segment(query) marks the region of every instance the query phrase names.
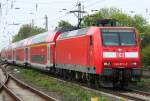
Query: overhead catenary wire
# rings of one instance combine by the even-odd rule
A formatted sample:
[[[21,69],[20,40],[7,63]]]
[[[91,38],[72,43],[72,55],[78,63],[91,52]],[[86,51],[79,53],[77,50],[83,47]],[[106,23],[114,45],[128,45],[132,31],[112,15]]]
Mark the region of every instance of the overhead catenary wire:
[[[98,2],[102,2],[102,0],[97,0],[96,1],[89,4],[85,6],[84,7],[85,10],[87,7],[90,7],[98,3]],[[52,21],[55,21],[64,17],[68,15],[66,14],[62,16],[55,19],[52,19]],[[88,2],[88,0],[84,0],[81,2],[86,3]],[[68,8],[67,12],[69,10]],[[75,8],[74,6],[73,8]],[[103,0],[104,1],[106,0]]]
[[[75,9],[76,6],[72,6],[74,7],[66,8],[65,7],[66,11],[65,14],[62,15],[62,16],[52,19],[49,20],[49,22],[53,21],[51,22],[57,21],[63,18],[64,16],[65,18],[68,14],[68,10],[69,11],[73,9]],[[91,5],[95,4],[101,0],[99,0],[86,6],[87,7],[91,6]],[[83,3],[87,3],[89,1],[87,0],[83,0]],[[85,7],[84,6],[84,8],[85,8]]]
[[[68,15],[66,14],[64,15],[51,20],[49,21],[55,21],[64,17]],[[69,12],[69,9],[74,9],[75,7],[76,6],[69,8],[67,8]],[[88,2],[88,0],[83,0],[84,3]],[[25,2],[20,1],[23,3]],[[53,3],[55,2],[54,0]],[[58,2],[57,0],[56,2]],[[44,3],[44,2],[43,1],[43,3]],[[97,2],[96,1],[96,3],[97,3]],[[46,4],[47,4],[47,3],[46,2]],[[92,4],[93,4],[93,3],[92,2]],[[91,5],[91,4],[90,3],[90,5]],[[88,4],[88,6],[89,6],[89,5]],[[86,5],[86,7],[87,7],[87,6]]]
[[[5,23],[7,20],[7,16],[13,7],[16,7],[14,6],[18,3],[22,3],[22,4],[26,3],[31,4],[31,2],[33,2],[35,6],[35,10],[36,12],[34,13],[38,13],[39,11],[36,5],[38,4],[38,7],[40,7],[40,5],[55,4],[55,3],[57,4],[59,2],[64,2],[61,0],[57,0],[49,2],[47,2],[44,0],[45,1],[40,1],[38,0],[34,2],[32,1],[30,2],[22,0],[16,0],[16,2],[13,0],[7,0],[9,1],[5,0],[7,1],[3,2],[3,6],[5,6],[5,11],[4,11],[6,15],[3,15],[3,19],[4,19],[1,25],[2,26],[5,26],[5,30],[4,27],[3,28],[3,33],[7,33],[8,28],[6,27],[9,26]],[[68,11],[72,10],[76,10],[76,7],[78,6],[75,5],[72,7],[65,8],[67,9],[63,12],[65,13],[60,16],[58,16],[55,18],[50,19],[50,15],[46,15],[49,17],[49,21],[48,21],[49,23],[53,22],[57,22],[63,19],[64,18],[68,17],[69,16]],[[79,1],[81,1],[84,5],[85,3],[85,7],[83,8],[87,9],[85,8],[90,7],[98,3],[99,2],[101,2],[101,0],[89,0],[91,1],[87,0],[78,0]],[[65,2],[65,3],[70,4],[72,4],[72,0],[71,2],[67,0]],[[23,24],[22,22],[26,22],[24,21],[19,22]],[[77,2],[78,1],[76,0],[75,3],[76,4]],[[7,5],[7,9],[6,11],[6,7]],[[26,9],[28,8],[24,8],[22,9]],[[38,18],[36,15],[37,19],[38,19]],[[44,15],[47,13],[43,14]],[[59,13],[58,15],[60,15]],[[13,22],[15,22],[14,20]],[[33,6],[32,7],[33,9]],[[35,21],[36,23],[36,20]]]

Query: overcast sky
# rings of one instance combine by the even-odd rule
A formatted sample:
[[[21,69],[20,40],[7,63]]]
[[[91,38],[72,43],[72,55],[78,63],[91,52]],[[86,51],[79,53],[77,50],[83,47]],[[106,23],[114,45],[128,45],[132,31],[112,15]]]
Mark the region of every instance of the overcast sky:
[[[55,28],[60,20],[66,20],[75,25],[76,25],[77,20],[75,16],[73,14],[69,14],[67,13],[68,11],[76,9],[76,5],[78,1],[81,1],[85,8],[85,11],[88,11],[88,13],[92,13],[91,10],[97,10],[101,8],[107,7],[115,7],[120,9],[124,12],[132,15],[136,14],[140,14],[143,15],[150,23],[150,8],[149,3],[150,5],[150,0],[0,0],[0,45],[0,49],[5,46],[9,44],[9,41],[11,41],[13,36],[17,33],[21,25],[31,23],[32,19],[34,19],[34,24],[37,26],[43,27],[43,29],[45,25],[45,21],[44,16],[46,15],[48,16],[48,20],[49,30],[51,30]],[[68,9],[65,11],[61,9],[63,9]],[[131,13],[131,11],[133,11],[136,13]],[[18,25],[11,25],[13,24],[20,24]],[[37,10],[36,7],[36,3],[37,5]]]

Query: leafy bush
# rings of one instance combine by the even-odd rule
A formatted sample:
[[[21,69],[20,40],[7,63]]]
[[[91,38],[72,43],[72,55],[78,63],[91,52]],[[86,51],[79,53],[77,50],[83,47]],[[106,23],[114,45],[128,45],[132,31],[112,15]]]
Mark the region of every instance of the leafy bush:
[[[143,65],[146,67],[148,68],[146,69],[150,69],[150,67],[147,66],[149,66],[150,66],[150,45],[147,46],[147,47],[142,50],[142,57]]]

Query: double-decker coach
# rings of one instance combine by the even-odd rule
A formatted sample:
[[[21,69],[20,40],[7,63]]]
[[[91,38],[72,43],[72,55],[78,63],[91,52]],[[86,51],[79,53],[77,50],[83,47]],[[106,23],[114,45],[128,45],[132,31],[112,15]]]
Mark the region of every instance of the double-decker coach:
[[[6,53],[5,57],[8,63],[12,63],[13,59],[12,54],[12,47],[10,43],[5,49],[5,55]]]
[[[61,32],[53,31],[48,31],[50,32],[41,33],[43,34],[36,35],[30,38],[30,40],[28,40],[28,43],[25,49],[24,48],[25,52],[24,52],[26,56],[25,58],[24,58],[26,62],[25,64],[28,66],[28,65],[32,67],[44,70],[50,70],[55,64],[54,65],[55,61],[54,62],[55,58],[55,41],[57,37],[60,33]]]

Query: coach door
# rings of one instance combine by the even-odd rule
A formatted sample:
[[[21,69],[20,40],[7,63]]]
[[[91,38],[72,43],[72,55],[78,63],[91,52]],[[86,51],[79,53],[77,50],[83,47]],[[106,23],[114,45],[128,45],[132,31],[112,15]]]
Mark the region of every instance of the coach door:
[[[14,48],[13,53],[13,61],[16,61],[15,55],[16,57],[15,50]]]
[[[50,44],[48,44],[47,47],[47,66],[50,67]]]
[[[28,48],[25,48],[24,51],[25,54],[23,55],[25,56],[24,59],[24,63],[27,63],[28,61]]]

